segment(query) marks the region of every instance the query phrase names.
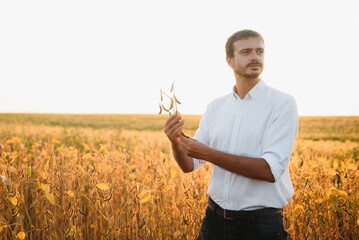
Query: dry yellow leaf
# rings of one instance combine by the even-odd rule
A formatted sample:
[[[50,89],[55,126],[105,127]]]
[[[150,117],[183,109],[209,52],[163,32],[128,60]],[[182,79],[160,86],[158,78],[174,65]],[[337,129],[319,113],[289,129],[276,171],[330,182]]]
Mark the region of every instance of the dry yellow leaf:
[[[357,182],[359,182],[359,171],[357,170],[356,169],[354,181]]]
[[[67,235],[66,233],[67,238],[69,236],[74,236],[74,235],[76,231],[76,226],[68,226],[68,228],[66,229]]]
[[[88,144],[84,143],[81,145],[83,146],[85,151],[90,151],[91,149],[91,148]]]
[[[139,200],[140,198],[140,203],[144,203],[149,201],[151,197],[150,198],[150,193],[148,191],[144,190],[142,190],[138,195]]]
[[[336,170],[330,169],[328,172],[330,176],[336,176],[338,172]]]
[[[349,195],[346,194],[348,193],[343,190],[339,190],[338,192],[341,197],[345,198]]]
[[[294,216],[297,216],[295,217],[299,216],[299,214],[303,212],[304,209],[302,205],[298,204],[297,204],[294,209],[293,212]]]
[[[129,170],[132,171],[136,169],[137,167],[137,165],[135,164],[132,164],[128,165]]]
[[[41,183],[40,181],[39,186],[39,187],[46,193],[50,191],[50,187],[49,184]]]
[[[21,240],[25,239],[26,235],[26,233],[22,231],[21,231],[17,233],[16,238],[16,239],[20,239]]]
[[[164,189],[165,194],[166,193],[172,190],[172,187],[170,186],[166,186]]]
[[[18,202],[18,198],[17,200],[16,196],[12,196],[14,197],[9,197],[9,199],[13,206],[17,206]]]
[[[336,158],[333,162],[333,168],[336,169],[338,168],[340,164],[338,160]]]
[[[67,192],[66,190],[66,194],[70,197],[74,197],[75,195],[73,191],[72,190],[68,190]]]
[[[330,195],[331,194],[336,194],[338,190],[336,187],[332,186],[329,188]]]
[[[82,159],[85,161],[93,161],[94,159],[95,158],[91,155],[93,154],[87,153],[86,154],[82,156]]]
[[[357,167],[355,163],[350,163],[346,165],[346,168],[352,170],[357,170]]]
[[[45,195],[49,202],[53,205],[55,205],[56,201],[55,202],[55,198],[53,194],[49,192],[46,192]]]
[[[6,227],[7,229],[7,225],[0,225],[0,234]]]
[[[104,190],[105,191],[110,189],[110,187],[105,183],[100,183],[96,185],[97,188],[101,190]]]
[[[112,171],[113,170],[111,165],[110,165],[106,163],[99,163],[95,165],[95,167],[99,173],[108,174],[110,174]]]
[[[171,178],[173,178],[177,176],[177,171],[175,169],[171,168],[170,170],[170,174]]]
[[[137,177],[138,176],[134,173],[132,173],[128,175],[128,178],[131,180],[135,180]]]
[[[23,140],[21,138],[17,137],[13,137],[9,139],[6,141],[6,144],[17,144],[21,142]]]

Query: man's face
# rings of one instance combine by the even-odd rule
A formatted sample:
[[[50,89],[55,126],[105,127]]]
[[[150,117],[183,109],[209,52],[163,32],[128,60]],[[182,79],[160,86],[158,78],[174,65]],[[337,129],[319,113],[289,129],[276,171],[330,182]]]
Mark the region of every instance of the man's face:
[[[259,38],[255,37],[250,37],[250,38],[239,40],[233,43],[234,49],[234,56],[231,58],[227,57],[227,61],[234,71],[236,75],[246,78],[258,78],[263,71],[264,57],[264,45],[263,41]]]

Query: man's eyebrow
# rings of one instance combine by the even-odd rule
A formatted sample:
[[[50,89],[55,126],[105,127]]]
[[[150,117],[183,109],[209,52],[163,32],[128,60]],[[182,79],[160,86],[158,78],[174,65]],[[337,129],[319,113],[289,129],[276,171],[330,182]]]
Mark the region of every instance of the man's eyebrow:
[[[245,49],[241,49],[240,52],[250,50],[263,50],[264,52],[264,48],[243,48]]]

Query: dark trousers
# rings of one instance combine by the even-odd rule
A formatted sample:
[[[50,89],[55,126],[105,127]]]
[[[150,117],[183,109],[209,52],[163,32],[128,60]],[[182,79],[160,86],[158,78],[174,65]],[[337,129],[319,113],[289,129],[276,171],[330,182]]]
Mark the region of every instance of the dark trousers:
[[[222,216],[216,213],[208,206],[206,209],[205,217],[203,219],[202,224],[199,235],[197,240],[241,240],[239,239],[248,240],[281,240],[287,238],[287,234],[284,229],[283,224],[283,219],[281,213],[276,213],[257,217],[253,220],[231,219],[226,219]]]

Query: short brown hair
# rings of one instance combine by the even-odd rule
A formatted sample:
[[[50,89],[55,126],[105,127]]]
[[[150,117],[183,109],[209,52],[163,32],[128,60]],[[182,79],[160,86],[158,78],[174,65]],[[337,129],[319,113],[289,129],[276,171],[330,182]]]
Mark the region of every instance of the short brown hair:
[[[263,42],[264,44],[263,36],[262,38],[261,34],[253,30],[248,29],[244,29],[236,32],[230,36],[227,40],[225,47],[226,52],[226,56],[231,58],[234,57],[234,48],[233,43],[239,40],[246,39],[251,37],[255,37],[260,38]]]

